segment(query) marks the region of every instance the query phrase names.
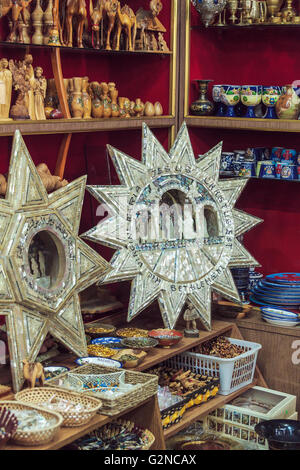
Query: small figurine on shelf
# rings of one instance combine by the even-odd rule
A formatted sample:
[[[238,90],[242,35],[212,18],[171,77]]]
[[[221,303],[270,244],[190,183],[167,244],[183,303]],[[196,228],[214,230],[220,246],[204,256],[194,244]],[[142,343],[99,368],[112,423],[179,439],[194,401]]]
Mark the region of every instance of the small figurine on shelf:
[[[158,18],[157,18],[162,9],[162,2],[159,0],[150,0],[150,9],[146,10],[142,7],[138,10],[136,14],[137,27],[136,50],[162,50],[168,53],[169,49],[164,39],[163,35],[166,31],[166,29],[159,20]]]
[[[40,163],[42,164],[37,165],[37,171],[40,176],[43,183],[48,193],[49,193],[66,186],[68,183],[68,181],[56,175],[52,175],[48,167],[45,163]]]
[[[159,33],[158,36],[158,50],[162,51],[163,52],[169,52],[169,49],[166,42],[163,37],[162,33]]]
[[[112,114],[111,100],[108,94],[109,92],[108,84],[106,82],[102,82],[100,83],[101,91],[101,97],[100,95],[103,105],[103,117],[106,118],[110,118]]]
[[[104,109],[102,100],[101,99],[101,87],[99,83],[95,81],[90,83],[88,89],[88,93],[90,94],[92,102],[92,111],[91,113],[93,118],[102,118],[103,116],[103,109]]]
[[[30,362],[26,359],[24,360],[23,361],[23,373],[25,381],[27,381],[29,388],[34,388],[36,385],[37,379],[39,383],[39,384],[43,386],[45,381],[44,370],[42,364],[38,362]]]
[[[111,116],[114,117],[119,117],[120,113],[119,106],[117,102],[118,95],[118,91],[116,88],[116,84],[113,82],[109,82],[108,84],[109,94],[111,101],[111,112],[112,110]]]
[[[28,82],[28,89],[25,95],[25,100],[28,110],[29,116],[31,120],[36,120],[34,96],[35,78],[33,66],[33,58],[31,54],[26,54],[23,61],[23,66],[26,72],[26,78]]]
[[[85,0],[66,0],[66,17],[65,22],[66,40],[66,44],[69,48],[73,46],[73,18],[76,17],[77,21],[77,47],[83,48],[83,44],[82,39],[84,26],[87,24],[87,11],[86,7]]]
[[[184,336],[187,337],[198,337],[199,335],[199,330],[197,329],[197,325],[196,321],[199,317],[199,315],[196,309],[193,304],[189,301],[187,303],[187,308],[184,313],[183,317],[186,322],[186,327],[184,331]]]
[[[4,196],[6,195],[7,187],[7,182],[6,177],[2,174],[0,174],[0,196]]]
[[[3,84],[1,88],[0,99],[0,121],[5,120],[10,120],[9,115],[11,101],[12,87],[12,74],[8,67],[8,59],[4,58],[0,60],[0,83]]]
[[[93,0],[90,0],[89,8],[90,16],[92,27],[92,46],[97,49],[101,48],[100,47],[100,22],[103,21],[104,4],[103,0],[97,0],[95,7],[93,4]],[[96,41],[95,42],[94,36],[94,32],[96,37]]]
[[[33,88],[34,95],[35,115],[37,120],[46,120],[46,117],[44,109],[44,102],[46,95],[47,84],[47,80],[43,77],[43,69],[39,66],[34,69],[35,75],[34,90]]]
[[[126,40],[125,50],[132,51],[134,50],[135,46],[136,35],[137,29],[136,17],[132,9],[127,5],[123,5],[122,10],[118,1],[117,15],[116,20],[117,26],[116,39],[116,43],[115,50],[120,50],[120,38],[122,30],[125,30]]]
[[[83,115],[83,119],[90,119],[91,117],[91,110],[92,106],[91,102],[91,98],[87,90],[89,85],[89,78],[87,77],[83,77],[82,82],[82,99],[84,112]]]
[[[10,32],[7,38],[7,42],[15,42],[17,38],[17,30],[19,30],[19,42],[24,43],[23,33],[22,22],[19,22],[20,16],[25,24],[27,21],[26,14],[24,14],[25,9],[26,9],[32,0],[6,0],[8,1],[0,0],[0,19],[7,15],[11,12],[11,25]]]

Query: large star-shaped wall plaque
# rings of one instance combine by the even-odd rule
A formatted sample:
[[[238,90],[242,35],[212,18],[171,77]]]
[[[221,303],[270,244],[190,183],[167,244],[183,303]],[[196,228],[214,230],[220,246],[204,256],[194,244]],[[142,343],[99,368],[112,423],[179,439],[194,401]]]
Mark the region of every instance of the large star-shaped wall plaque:
[[[16,130],[13,146],[8,179],[8,187],[5,199],[0,199],[0,314],[6,316],[6,322],[13,387],[17,392],[24,383],[22,359],[35,360],[48,332],[77,355],[82,357],[87,355],[86,341],[79,301],[78,293],[93,283],[110,265],[80,239],[78,233],[86,181],[86,177],[82,177],[62,188],[48,195],[21,136],[20,132]]]
[[[165,327],[174,327],[187,299],[193,304],[204,327],[210,329],[210,306],[212,290],[231,300],[241,301],[229,268],[236,266],[259,265],[236,238],[262,221],[233,207],[247,180],[242,178],[219,180],[219,168],[222,145],[221,143],[197,160],[194,156],[186,125],[182,126],[169,155],[163,148],[145,124],[143,125],[142,162],[128,156],[115,148],[108,148],[122,185],[114,186],[92,186],[87,188],[108,210],[109,216],[85,234],[84,238],[118,249],[111,260],[112,270],[99,281],[107,283],[133,279],[127,319],[131,320],[157,298]]]

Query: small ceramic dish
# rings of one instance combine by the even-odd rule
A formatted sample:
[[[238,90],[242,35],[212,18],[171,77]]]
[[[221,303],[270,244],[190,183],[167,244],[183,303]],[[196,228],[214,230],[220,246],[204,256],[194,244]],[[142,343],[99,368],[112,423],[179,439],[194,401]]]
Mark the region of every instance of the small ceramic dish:
[[[262,313],[266,314],[270,316],[284,317],[292,319],[296,319],[300,321],[299,315],[296,313],[282,309],[271,308],[265,307],[266,308],[261,308]]]
[[[96,338],[91,341],[91,344],[99,344],[114,349],[120,349],[121,347],[121,338],[111,337],[105,337],[101,338]]]
[[[48,380],[53,378],[59,375],[68,372],[70,369],[68,367],[62,366],[50,366],[44,368],[45,379]]]
[[[121,345],[127,348],[138,349],[145,350],[153,348],[159,344],[158,340],[155,339],[150,337],[135,337],[131,338],[125,338],[121,340]]]
[[[92,322],[94,323],[89,323],[84,325],[85,333],[89,335],[92,339],[102,337],[106,337],[115,333],[116,329],[116,327],[112,325],[103,323],[101,322]]]
[[[119,361],[111,359],[99,357],[94,357],[90,356],[92,357],[81,357],[76,359],[75,362],[80,366],[90,364],[92,364],[100,366],[109,367],[122,368],[122,364]]]
[[[148,337],[148,330],[137,328],[121,328],[116,331],[116,335],[121,338],[125,338],[142,337]]]
[[[172,346],[177,344],[182,339],[183,335],[182,333],[176,330],[172,329],[166,329],[160,328],[162,329],[156,329],[152,330],[148,333],[149,337],[156,339],[159,343],[159,345],[165,348],[168,348]]]

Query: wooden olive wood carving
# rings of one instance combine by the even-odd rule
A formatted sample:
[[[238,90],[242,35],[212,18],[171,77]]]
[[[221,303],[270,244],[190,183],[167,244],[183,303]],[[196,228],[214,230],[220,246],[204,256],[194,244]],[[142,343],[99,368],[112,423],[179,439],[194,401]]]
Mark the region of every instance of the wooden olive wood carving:
[[[45,378],[42,364],[37,362],[30,362],[26,359],[24,360],[23,361],[23,372],[24,378],[30,388],[34,388],[37,380],[39,381],[40,385],[44,385]]]

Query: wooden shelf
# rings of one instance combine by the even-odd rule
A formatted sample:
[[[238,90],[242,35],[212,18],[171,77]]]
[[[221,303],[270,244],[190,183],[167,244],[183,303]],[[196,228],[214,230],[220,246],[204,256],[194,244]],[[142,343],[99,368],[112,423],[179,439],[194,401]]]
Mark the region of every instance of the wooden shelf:
[[[18,48],[29,49],[27,48],[48,50],[59,49],[63,52],[80,53],[86,54],[87,53],[102,55],[107,56],[116,56],[125,55],[129,56],[144,55],[150,55],[167,56],[174,55],[172,51],[165,52],[161,51],[151,51],[143,50],[129,51],[123,50],[117,51],[113,50],[97,49],[89,47],[80,48],[76,47],[58,46],[37,45],[30,43],[13,43],[5,41],[0,41],[0,47]]]
[[[178,423],[173,425],[169,428],[164,431],[165,440],[176,434],[189,425],[198,420],[200,420],[212,411],[217,408],[221,407],[246,391],[256,385],[257,381],[255,381],[250,384],[244,387],[229,395],[218,395],[214,398],[206,402],[201,405],[194,407],[184,413],[183,418]]]
[[[6,136],[13,135],[18,128],[23,135],[46,134],[59,134],[78,133],[89,132],[108,131],[134,129],[140,129],[144,121],[149,127],[156,128],[168,128],[175,125],[175,117],[171,116],[161,116],[149,117],[144,116],[139,118],[133,118],[85,119],[66,119],[39,121],[24,120],[16,121],[0,121],[0,136]]]
[[[206,28],[204,25],[194,25],[190,28],[203,31],[206,31],[211,29],[221,31],[235,31],[233,30],[239,31],[243,30],[256,32],[257,31],[261,31],[272,30],[283,31],[300,30],[300,24],[292,23],[278,24],[274,23],[248,24],[250,25],[244,24],[240,25],[236,23],[237,24],[228,24],[221,26],[217,24],[211,25]]]
[[[246,118],[229,118],[213,116],[191,116],[189,115],[185,117],[186,124],[191,127],[216,128],[239,130],[271,132],[300,132],[300,120],[290,120]]]

